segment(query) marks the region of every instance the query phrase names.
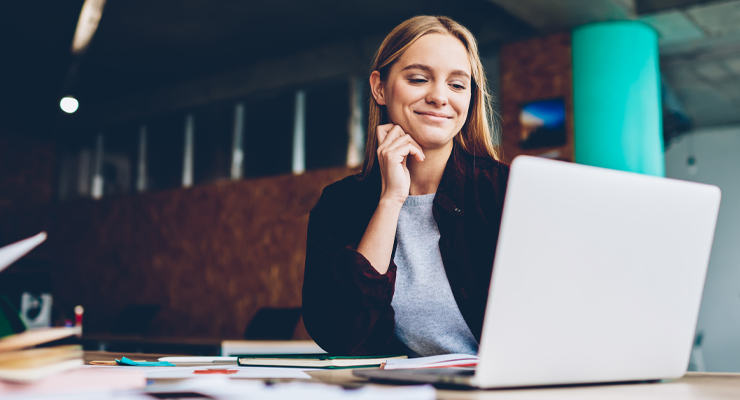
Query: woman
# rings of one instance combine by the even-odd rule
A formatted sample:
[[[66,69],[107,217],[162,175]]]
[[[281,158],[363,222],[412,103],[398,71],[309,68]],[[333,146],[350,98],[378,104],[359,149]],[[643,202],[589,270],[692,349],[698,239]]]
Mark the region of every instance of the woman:
[[[486,81],[473,36],[468,30],[446,17],[419,16],[403,22],[388,35],[377,52],[370,77],[371,95],[365,164],[360,176],[350,176],[325,188],[309,219],[306,264],[303,291],[303,319],[310,336],[329,353],[351,355],[406,354],[420,356],[449,353],[477,354],[509,169],[498,158],[491,137],[491,111]]]

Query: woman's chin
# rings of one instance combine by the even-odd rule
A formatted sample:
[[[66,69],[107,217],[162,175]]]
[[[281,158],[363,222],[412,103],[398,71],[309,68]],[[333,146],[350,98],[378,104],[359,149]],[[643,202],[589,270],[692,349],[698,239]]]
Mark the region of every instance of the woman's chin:
[[[416,133],[417,132],[410,134],[422,148],[426,150],[433,150],[446,148],[451,146],[455,135],[445,134],[440,134],[436,132],[430,132]]]

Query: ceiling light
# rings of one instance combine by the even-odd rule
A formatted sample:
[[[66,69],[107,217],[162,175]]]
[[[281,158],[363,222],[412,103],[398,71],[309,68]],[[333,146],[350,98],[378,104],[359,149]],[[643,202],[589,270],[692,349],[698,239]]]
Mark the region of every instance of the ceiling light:
[[[65,112],[69,114],[76,112],[79,106],[78,100],[71,96],[67,96],[63,98],[62,98],[60,102],[60,108]]]

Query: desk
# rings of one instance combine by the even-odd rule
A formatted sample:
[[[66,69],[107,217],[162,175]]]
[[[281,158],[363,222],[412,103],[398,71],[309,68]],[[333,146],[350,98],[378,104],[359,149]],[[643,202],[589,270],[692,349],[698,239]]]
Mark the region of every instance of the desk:
[[[596,399],[648,399],[673,400],[696,399],[708,400],[721,399],[740,399],[740,374],[730,373],[689,373],[680,379],[658,383],[640,384],[626,384],[568,387],[528,389],[480,390],[437,390],[437,399],[442,400],[452,399],[467,400],[506,399],[548,400],[557,399]],[[342,385],[366,384],[366,380],[352,376],[352,370],[330,370],[308,371],[312,381]],[[153,360],[166,355],[147,354],[95,352],[85,351],[85,364],[93,360],[112,360],[124,355],[130,358]]]

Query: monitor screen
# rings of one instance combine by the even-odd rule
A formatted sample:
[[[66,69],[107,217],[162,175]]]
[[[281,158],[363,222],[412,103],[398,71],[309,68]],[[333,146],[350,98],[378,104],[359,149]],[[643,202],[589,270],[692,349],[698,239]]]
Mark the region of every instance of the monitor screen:
[[[567,139],[565,124],[565,109],[562,97],[557,99],[543,100],[526,103],[521,107],[520,116],[520,123],[521,127],[520,136],[520,147],[523,149],[533,149],[558,146],[565,144]]]

